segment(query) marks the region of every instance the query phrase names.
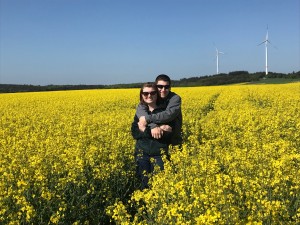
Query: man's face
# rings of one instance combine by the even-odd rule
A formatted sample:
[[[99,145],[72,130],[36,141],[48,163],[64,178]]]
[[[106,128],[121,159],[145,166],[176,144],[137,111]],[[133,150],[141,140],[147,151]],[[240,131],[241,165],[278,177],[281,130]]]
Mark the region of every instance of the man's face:
[[[160,96],[162,99],[166,98],[170,91],[170,85],[168,81],[159,80],[158,82],[157,80],[157,85],[159,92]]]

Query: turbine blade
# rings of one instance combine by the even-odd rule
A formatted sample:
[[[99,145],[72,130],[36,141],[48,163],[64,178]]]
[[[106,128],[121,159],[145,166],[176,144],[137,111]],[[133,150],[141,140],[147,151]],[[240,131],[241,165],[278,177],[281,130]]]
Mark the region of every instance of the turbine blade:
[[[267,40],[263,41],[262,43],[258,44],[258,46],[264,44]]]

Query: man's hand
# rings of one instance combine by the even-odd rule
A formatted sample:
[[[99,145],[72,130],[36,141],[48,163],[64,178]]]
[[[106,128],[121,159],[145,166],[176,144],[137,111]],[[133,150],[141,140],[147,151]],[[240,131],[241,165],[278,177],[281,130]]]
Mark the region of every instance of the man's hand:
[[[156,127],[151,129],[151,133],[152,137],[156,139],[160,139],[161,138],[163,134],[163,130],[159,127]]]
[[[141,116],[139,119],[139,123],[141,123],[141,125],[146,126],[147,124],[147,120],[146,122],[145,116]]]
[[[168,125],[161,125],[160,127],[163,131],[168,132],[172,132],[172,127]]]

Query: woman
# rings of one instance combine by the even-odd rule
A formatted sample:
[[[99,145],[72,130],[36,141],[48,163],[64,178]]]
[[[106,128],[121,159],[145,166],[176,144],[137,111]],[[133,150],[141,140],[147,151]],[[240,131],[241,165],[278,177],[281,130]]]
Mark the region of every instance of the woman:
[[[141,182],[141,189],[148,188],[148,175],[154,171],[155,164],[159,166],[162,171],[164,168],[163,164],[162,155],[164,154],[168,155],[168,146],[170,142],[172,135],[172,128],[173,124],[163,124],[159,125],[163,132],[162,138],[158,139],[153,138],[151,134],[151,130],[149,126],[145,126],[139,123],[139,118],[135,115],[131,130],[134,139],[136,139],[135,152],[135,159],[137,166],[137,175]],[[148,114],[151,115],[160,112],[164,110],[164,108],[158,106],[161,99],[158,94],[158,90],[155,83],[146,83],[141,86],[140,92],[140,103],[146,105],[148,109]]]

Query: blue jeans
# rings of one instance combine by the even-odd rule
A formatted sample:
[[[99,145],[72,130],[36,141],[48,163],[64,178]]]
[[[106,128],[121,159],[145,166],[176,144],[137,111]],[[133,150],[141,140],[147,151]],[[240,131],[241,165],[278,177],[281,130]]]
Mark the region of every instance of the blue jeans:
[[[136,169],[136,173],[138,177],[141,182],[141,189],[149,188],[148,184],[149,178],[149,174],[153,173],[154,169],[155,166],[159,166],[160,170],[162,170],[164,169],[164,165],[163,160],[161,155],[154,156],[150,156],[146,154],[141,153],[137,153],[136,155],[135,153]]]

